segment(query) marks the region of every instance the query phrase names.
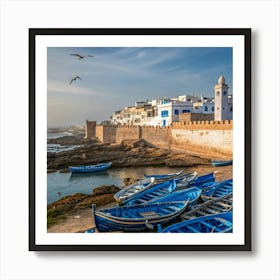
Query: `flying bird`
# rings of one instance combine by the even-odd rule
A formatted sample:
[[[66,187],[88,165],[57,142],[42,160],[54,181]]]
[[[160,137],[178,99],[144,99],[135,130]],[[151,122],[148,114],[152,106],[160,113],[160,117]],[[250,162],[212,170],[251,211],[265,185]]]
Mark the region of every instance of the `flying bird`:
[[[76,57],[80,60],[86,57],[86,56],[91,57],[95,57],[91,55],[82,55],[77,53],[73,53],[69,55],[74,56],[78,56]]]
[[[77,80],[78,79],[83,80],[78,76],[76,76],[72,78],[70,82],[71,85],[72,83],[72,82]]]

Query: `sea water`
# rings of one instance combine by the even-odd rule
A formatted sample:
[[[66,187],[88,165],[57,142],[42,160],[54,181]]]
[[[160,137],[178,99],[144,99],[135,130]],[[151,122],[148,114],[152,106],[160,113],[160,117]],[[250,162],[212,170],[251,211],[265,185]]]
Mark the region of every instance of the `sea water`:
[[[57,153],[58,152],[68,151],[72,150],[81,146],[82,145],[69,145],[51,144],[47,144],[47,152],[53,152]],[[47,139],[55,139],[66,136],[71,136],[75,135],[74,133],[66,131],[62,132],[52,132],[48,131],[47,135]]]
[[[155,167],[139,167],[135,168],[129,167],[123,168],[112,168],[102,172],[97,172],[82,174],[62,173],[56,172],[47,174],[47,202],[50,203],[55,201],[67,195],[79,193],[91,194],[94,188],[105,185],[114,185],[120,187],[124,186],[123,182],[124,178],[132,178],[143,179],[145,174],[160,174],[173,173],[178,172],[181,168]]]

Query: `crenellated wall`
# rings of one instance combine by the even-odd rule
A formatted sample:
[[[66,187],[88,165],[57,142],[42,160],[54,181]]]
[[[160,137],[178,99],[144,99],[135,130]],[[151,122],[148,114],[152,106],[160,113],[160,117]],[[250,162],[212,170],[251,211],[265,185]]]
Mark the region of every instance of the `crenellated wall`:
[[[115,126],[109,126],[101,125],[97,125],[96,128],[96,138],[98,138],[101,142],[106,143],[115,143],[116,141],[116,137],[117,127]]]
[[[141,128],[142,132],[142,136],[141,138],[146,140],[148,142],[160,148],[169,149],[170,149],[170,134],[171,128],[169,127],[158,127],[148,126],[144,126]]]
[[[86,120],[85,133],[85,138],[87,139],[91,139],[96,137],[96,121],[90,121]]]
[[[172,128],[175,129],[188,129],[199,130],[203,129],[212,130],[232,130],[233,126],[233,121],[231,120],[224,120],[222,121],[200,121],[180,122],[175,122],[172,124]]]
[[[124,140],[137,140],[142,137],[140,137],[140,126],[118,126],[116,130],[116,141],[117,143],[121,143]]]
[[[116,126],[96,125],[95,132],[96,137],[103,143],[120,143],[125,140],[133,140],[144,139],[148,142],[160,148],[168,149],[185,152],[209,150],[222,153],[232,154],[233,125],[233,121],[229,120],[224,121],[199,121],[181,122],[173,123],[172,126],[166,127],[140,126]]]

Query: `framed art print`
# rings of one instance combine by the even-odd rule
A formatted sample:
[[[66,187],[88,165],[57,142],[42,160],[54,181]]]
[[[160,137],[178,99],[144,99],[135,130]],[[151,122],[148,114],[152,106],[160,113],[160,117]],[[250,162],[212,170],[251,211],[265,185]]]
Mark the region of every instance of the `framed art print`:
[[[29,199],[29,250],[34,251],[96,251],[251,251],[251,29],[29,29],[29,166],[30,170]]]

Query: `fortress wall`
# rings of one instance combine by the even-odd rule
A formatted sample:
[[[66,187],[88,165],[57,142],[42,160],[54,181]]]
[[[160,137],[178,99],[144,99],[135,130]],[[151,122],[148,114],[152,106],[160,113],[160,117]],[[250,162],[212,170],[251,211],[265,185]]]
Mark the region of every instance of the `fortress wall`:
[[[117,125],[116,130],[115,142],[120,143],[125,140],[138,140],[140,137],[140,127],[138,126],[118,126]]]
[[[192,122],[181,122],[173,123],[171,127],[135,126],[114,126],[96,125],[95,130],[96,137],[103,143],[119,143],[126,140],[134,140],[143,139],[152,144],[160,148],[169,149],[176,151],[187,152],[197,152],[210,151],[220,153],[232,154],[233,125],[233,121],[194,121]]]
[[[101,125],[97,125],[96,128],[95,132],[96,136],[96,138],[98,138],[102,143],[103,141],[103,126]]]
[[[96,121],[88,121],[87,119],[85,129],[85,139],[91,139],[96,137]]]
[[[115,143],[116,141],[116,135],[117,127],[115,126],[109,126],[101,125],[97,125],[96,128],[96,138],[98,138],[101,142],[106,143]]]
[[[233,137],[232,130],[224,130],[220,129],[214,130],[201,129],[197,130],[176,129],[172,129],[171,134],[171,150],[182,151],[208,151],[219,152],[221,153],[232,154],[232,141]]]
[[[155,127],[143,126],[142,129],[142,139],[144,139],[148,142],[160,148],[169,149],[170,147],[170,127]]]
[[[233,121],[231,120],[224,120],[222,121],[198,121],[180,122],[176,122],[172,123],[172,128],[175,129],[179,129],[198,130],[232,130],[233,128]]]

